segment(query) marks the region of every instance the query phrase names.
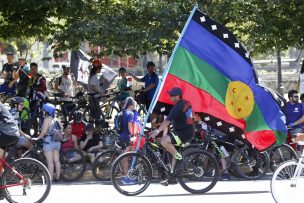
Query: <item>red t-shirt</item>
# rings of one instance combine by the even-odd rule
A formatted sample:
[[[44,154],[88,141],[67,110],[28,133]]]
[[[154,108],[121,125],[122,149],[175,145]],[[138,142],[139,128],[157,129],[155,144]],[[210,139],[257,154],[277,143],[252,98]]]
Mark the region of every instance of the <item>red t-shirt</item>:
[[[85,133],[85,124],[81,122],[82,123],[78,123],[74,122],[72,124],[72,134],[76,136],[78,140],[82,135],[86,134]]]

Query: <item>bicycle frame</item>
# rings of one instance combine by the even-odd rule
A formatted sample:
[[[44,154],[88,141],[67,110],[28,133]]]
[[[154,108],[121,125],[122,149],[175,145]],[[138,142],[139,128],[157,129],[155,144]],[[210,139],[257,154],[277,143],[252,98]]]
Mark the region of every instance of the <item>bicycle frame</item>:
[[[20,183],[11,184],[7,185],[0,185],[0,189],[4,189],[6,188],[13,187],[17,186],[24,185],[28,184],[27,180],[14,169],[7,163],[4,157],[2,157],[1,159],[0,157],[0,161],[3,168],[4,164],[7,168],[6,170],[10,170],[11,171],[21,180]],[[1,168],[0,168],[1,171],[3,169]]]
[[[299,159],[298,160],[297,166],[294,174],[292,178],[291,185],[291,186],[295,187],[297,183],[297,181],[298,181],[302,171],[303,167],[304,153],[304,149]]]

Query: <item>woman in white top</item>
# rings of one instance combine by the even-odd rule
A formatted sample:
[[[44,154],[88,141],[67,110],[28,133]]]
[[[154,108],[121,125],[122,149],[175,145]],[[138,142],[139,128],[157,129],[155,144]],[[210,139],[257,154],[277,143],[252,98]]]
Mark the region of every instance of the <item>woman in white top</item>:
[[[100,120],[101,118],[101,112],[99,104],[100,102],[100,96],[102,95],[102,91],[100,87],[100,83],[97,74],[101,72],[102,66],[101,61],[97,59],[94,59],[92,63],[93,67],[90,72],[88,83],[88,88],[90,95],[89,99],[90,115],[91,118],[90,119],[91,121],[96,120]]]

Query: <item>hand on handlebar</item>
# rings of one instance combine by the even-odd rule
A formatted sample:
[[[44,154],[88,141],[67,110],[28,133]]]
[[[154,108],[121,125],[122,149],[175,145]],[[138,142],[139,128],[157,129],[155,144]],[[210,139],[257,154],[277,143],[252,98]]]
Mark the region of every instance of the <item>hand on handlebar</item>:
[[[152,131],[149,135],[149,137],[155,139],[156,136],[160,133],[159,130],[156,129]]]
[[[289,123],[287,127],[289,128],[293,128],[291,127],[295,126],[295,123],[291,123],[290,124]]]

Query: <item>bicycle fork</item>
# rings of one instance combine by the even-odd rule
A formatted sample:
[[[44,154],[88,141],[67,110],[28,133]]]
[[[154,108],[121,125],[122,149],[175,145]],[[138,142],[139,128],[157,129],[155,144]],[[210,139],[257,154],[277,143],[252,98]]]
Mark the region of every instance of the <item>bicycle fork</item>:
[[[296,187],[297,183],[298,180],[300,175],[301,175],[301,172],[303,168],[303,166],[302,162],[304,157],[301,156],[299,159],[298,163],[296,167],[296,169],[292,178],[291,185],[289,186],[294,187]]]

